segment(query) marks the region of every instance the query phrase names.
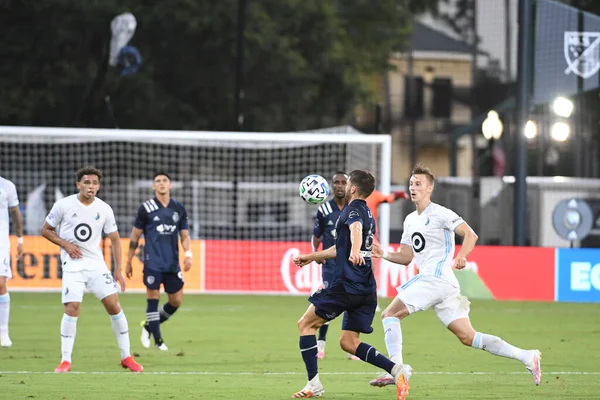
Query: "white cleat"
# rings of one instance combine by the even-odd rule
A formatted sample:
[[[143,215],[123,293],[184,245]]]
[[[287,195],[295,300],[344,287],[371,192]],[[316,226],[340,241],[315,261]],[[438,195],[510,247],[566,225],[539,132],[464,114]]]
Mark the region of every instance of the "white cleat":
[[[395,383],[394,377],[390,374],[386,372],[385,372],[381,374],[376,378],[371,380],[369,383],[372,386],[380,387],[384,387],[390,385],[394,385]]]
[[[412,375],[412,368],[410,365],[406,364],[399,365],[397,364],[392,371],[396,385],[397,391],[397,400],[405,400],[410,388],[409,381]]]
[[[8,337],[8,333],[4,334],[3,333],[0,337],[0,347],[6,348],[10,348],[12,346],[12,342],[9,336]]]
[[[541,363],[541,352],[538,350],[531,350],[532,356],[530,360],[525,364],[527,371],[533,375],[535,385],[539,385],[541,381],[542,376]]]
[[[164,341],[163,343],[157,344],[155,346],[157,349],[163,351],[167,351],[168,349],[169,348],[165,345]]]
[[[142,321],[141,325],[142,327],[142,331],[140,339],[141,343],[144,348],[150,348],[151,344],[151,333],[146,329],[145,325],[146,321]]]
[[[317,345],[318,352],[317,354],[317,358],[319,359],[323,359],[325,355],[326,340],[318,340]]]
[[[294,398],[314,398],[323,396],[325,392],[323,386],[320,382],[317,375],[313,380],[308,382],[304,388],[300,391],[295,393],[290,397]]]
[[[356,361],[360,361],[360,358],[355,355],[348,353],[347,354],[347,359],[349,360]]]

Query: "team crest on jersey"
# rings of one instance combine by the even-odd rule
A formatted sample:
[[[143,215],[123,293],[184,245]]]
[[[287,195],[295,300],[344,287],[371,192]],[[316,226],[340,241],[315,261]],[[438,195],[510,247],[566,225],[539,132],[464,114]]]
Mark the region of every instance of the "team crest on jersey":
[[[155,282],[155,277],[150,275],[150,276],[147,277],[147,282],[150,286],[151,285]]]
[[[424,224],[425,224],[426,227],[430,222],[430,218],[428,216],[427,218]]]
[[[172,218],[175,223],[177,223],[179,219],[179,214],[176,212],[174,212]]]
[[[568,31],[564,33],[564,55],[567,63],[567,67],[564,73],[568,75],[572,73],[586,79],[596,74],[600,69],[600,32],[586,32]]]
[[[100,215],[98,211],[96,215],[94,218],[95,220],[99,220],[100,219]]]

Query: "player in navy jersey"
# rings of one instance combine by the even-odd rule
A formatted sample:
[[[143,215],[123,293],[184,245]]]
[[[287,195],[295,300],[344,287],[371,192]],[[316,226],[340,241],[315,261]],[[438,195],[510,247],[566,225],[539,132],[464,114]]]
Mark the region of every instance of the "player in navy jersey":
[[[335,259],[334,273],[328,286],[312,294],[309,298],[310,306],[298,322],[300,351],[307,370],[308,382],[302,390],[293,394],[292,398],[309,398],[321,396],[325,393],[318,374],[318,367],[316,330],[325,323],[344,313],[340,343],[343,350],[392,374],[397,382],[397,399],[404,399],[407,393],[404,376],[406,372],[403,364],[395,364],[371,346],[360,341],[360,333],[371,333],[377,302],[376,283],[372,268],[371,254],[375,232],[375,222],[365,200],[373,192],[375,185],[375,178],[369,171],[355,170],[349,176],[345,190],[347,205],[342,211],[336,223],[336,238],[335,245],[325,250],[306,255],[300,255],[293,261],[301,267],[315,261]]]
[[[144,249],[144,283],[147,289],[147,305],[146,320],[142,322],[142,332],[141,339],[142,345],[146,348],[150,348],[150,335],[154,337],[156,349],[168,350],[161,336],[160,324],[168,320],[182,304],[184,280],[179,263],[179,253],[178,242],[179,238],[185,252],[184,271],[188,271],[192,265],[192,253],[190,248],[191,244],[188,227],[188,217],[184,205],[170,197],[171,182],[167,172],[156,172],[153,178],[153,188],[155,192],[155,197],[144,202],[138,210],[130,240],[126,272],[128,278],[132,277],[132,260],[138,246],[138,240],[143,232],[145,240]],[[159,311],[160,289],[161,283],[168,296],[168,300]]]
[[[317,251],[321,243],[323,243],[323,250],[335,245],[335,225],[342,210],[346,205],[345,193],[348,176],[344,171],[336,171],[332,178],[334,198],[326,202],[319,207],[316,215],[311,242],[313,252]],[[335,259],[329,259],[322,263],[322,275],[323,287],[327,287],[332,281],[335,268]],[[326,337],[329,325],[329,320],[319,328],[319,332],[317,344],[318,348],[317,358],[321,359],[325,357]],[[359,359],[349,353],[348,358],[355,360]]]

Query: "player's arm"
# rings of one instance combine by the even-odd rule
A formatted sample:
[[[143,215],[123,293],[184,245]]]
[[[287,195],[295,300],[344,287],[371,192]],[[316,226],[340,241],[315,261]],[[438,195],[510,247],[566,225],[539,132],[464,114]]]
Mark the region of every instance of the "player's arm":
[[[325,221],[324,216],[320,207],[316,214],[315,221],[313,229],[313,234],[311,238],[311,245],[313,253],[317,251],[322,240],[323,235],[325,230]]]
[[[180,231],[180,238],[181,244],[185,252],[184,267],[184,271],[189,271],[192,265],[192,261],[191,240],[188,228]]]
[[[474,231],[466,222],[463,222],[455,228],[455,232],[459,235],[463,237],[463,242],[461,248],[456,257],[454,264],[454,268],[459,269],[463,269],[466,265],[466,258],[474,248],[476,243],[478,239],[478,235]]]
[[[22,216],[18,206],[10,207],[10,212],[12,221],[15,226],[15,230],[18,242],[17,249],[17,259],[20,259],[22,257],[24,252],[23,247],[23,241]]]
[[[294,263],[298,266],[301,267],[310,263],[314,261],[320,262],[326,259],[331,259],[336,257],[336,246],[334,245],[329,248],[321,251],[310,253],[312,254],[306,254],[300,255],[294,259]]]
[[[143,232],[142,229],[137,228],[133,226],[130,238],[127,257],[126,270],[126,275],[129,280],[132,276],[132,264],[133,258],[137,249],[139,245],[139,240]]]
[[[53,243],[64,249],[69,255],[72,259],[77,259],[82,257],[82,253],[78,246],[63,239],[56,233],[55,227],[51,225],[46,221],[43,226],[41,230],[41,235],[48,240]]]
[[[122,273],[122,249],[120,237],[118,231],[114,231],[107,235],[111,242],[111,248],[113,255],[113,259],[115,260],[114,273],[113,273],[115,280],[119,283],[121,287],[121,291],[124,292],[126,288],[125,280]]]
[[[393,263],[404,265],[409,265],[413,258],[413,251],[411,245],[401,244],[400,251],[396,252],[390,252],[382,250],[379,244],[375,242],[373,251],[372,256],[382,258]]]
[[[364,265],[365,263],[364,257],[360,254],[360,250],[362,246],[362,222],[356,221],[351,223],[349,227],[350,231],[351,250],[350,253],[349,261],[356,265]]]
[[[311,238],[311,243],[312,251],[315,252],[317,251],[321,243],[321,238],[313,235]]]

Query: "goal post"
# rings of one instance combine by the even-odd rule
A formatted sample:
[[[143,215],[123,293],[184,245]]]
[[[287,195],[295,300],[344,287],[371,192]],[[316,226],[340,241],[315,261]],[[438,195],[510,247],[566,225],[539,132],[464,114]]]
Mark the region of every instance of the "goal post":
[[[169,131],[23,127],[1,126],[0,131],[0,175],[14,182],[18,190],[24,222],[26,256],[20,261],[12,260],[14,280],[10,286],[16,290],[60,290],[60,273],[58,249],[38,235],[45,216],[56,200],[76,192],[74,172],[84,165],[95,165],[105,173],[98,196],[114,209],[125,254],[134,216],[142,202],[152,197],[152,174],[160,169],[170,174],[173,183],[172,196],[186,205],[193,242],[194,268],[185,275],[187,292],[282,293],[300,294],[309,293],[320,285],[320,266],[315,264],[297,271],[291,262],[295,254],[310,251],[310,238],[317,206],[306,204],[298,196],[298,184],[308,174],[320,174],[330,182],[334,172],[339,170],[368,169],[374,173],[379,191],[389,194],[391,173],[391,136],[377,134],[308,132],[296,133]],[[379,212],[378,231],[382,246],[389,243],[389,205],[382,205]],[[134,277],[128,286],[135,291],[143,289],[140,253],[134,263]],[[107,242],[105,252],[108,263],[112,261]]]

